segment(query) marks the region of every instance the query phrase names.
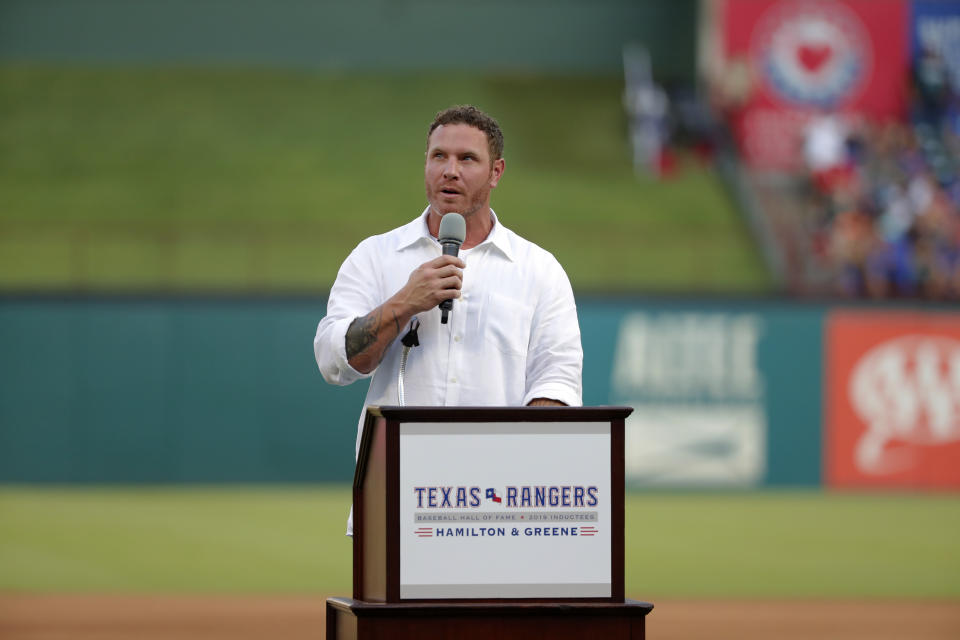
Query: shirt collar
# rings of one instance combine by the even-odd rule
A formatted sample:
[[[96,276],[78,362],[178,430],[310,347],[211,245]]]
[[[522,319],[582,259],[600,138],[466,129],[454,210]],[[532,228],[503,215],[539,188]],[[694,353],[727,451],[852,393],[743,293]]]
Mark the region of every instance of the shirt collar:
[[[436,238],[431,235],[427,224],[428,206],[419,217],[399,229],[396,246],[396,250],[400,251],[423,242],[437,242]],[[498,220],[495,212],[491,209],[494,224],[492,229],[485,240],[479,244],[476,248],[489,244],[495,247],[508,259],[513,261],[513,254],[508,231]]]
[[[422,242],[436,242],[436,240],[430,233],[426,222],[429,209],[429,205],[419,217],[410,222],[399,229],[396,241],[396,250],[400,251],[418,244]]]

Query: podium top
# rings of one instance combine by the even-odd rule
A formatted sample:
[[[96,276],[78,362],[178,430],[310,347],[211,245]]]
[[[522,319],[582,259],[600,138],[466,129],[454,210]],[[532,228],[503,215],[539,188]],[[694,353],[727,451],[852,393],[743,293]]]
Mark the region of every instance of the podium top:
[[[367,406],[367,413],[389,420],[427,422],[497,422],[501,421],[532,422],[564,422],[568,421],[595,422],[625,419],[633,410],[631,407],[621,406],[571,407],[533,407],[523,406],[517,407],[491,406],[475,407],[399,406]]]

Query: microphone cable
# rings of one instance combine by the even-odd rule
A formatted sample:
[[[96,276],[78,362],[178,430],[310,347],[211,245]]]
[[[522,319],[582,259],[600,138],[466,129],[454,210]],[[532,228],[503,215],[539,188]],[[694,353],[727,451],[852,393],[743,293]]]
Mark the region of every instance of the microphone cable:
[[[418,318],[413,318],[410,323],[410,327],[407,333],[401,340],[403,347],[399,369],[397,386],[398,392],[398,402],[401,407],[406,406],[405,399],[404,381],[407,359],[411,348],[419,345],[418,335],[417,331],[420,325]]]

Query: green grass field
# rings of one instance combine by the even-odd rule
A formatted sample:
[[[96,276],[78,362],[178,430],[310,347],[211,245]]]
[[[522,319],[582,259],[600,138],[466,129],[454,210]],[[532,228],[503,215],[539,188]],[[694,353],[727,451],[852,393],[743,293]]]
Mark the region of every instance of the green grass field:
[[[343,535],[349,496],[347,488],[40,489],[7,487],[0,490],[0,591],[39,592],[289,593],[350,593],[351,543]],[[826,494],[812,490],[744,493],[631,493],[627,498],[626,589],[631,597],[870,598],[960,598],[960,501],[953,495],[880,495]]]
[[[764,292],[772,287],[756,248],[714,173],[690,165],[677,179],[659,183],[633,176],[621,102],[622,78],[441,75],[321,75],[304,72],[240,70],[46,68],[0,65],[0,289],[324,291],[347,253],[363,238],[411,220],[424,206],[422,167],[426,129],[435,112],[453,103],[474,102],[497,116],[505,129],[507,172],[492,202],[506,224],[555,253],[567,269],[577,291]]]

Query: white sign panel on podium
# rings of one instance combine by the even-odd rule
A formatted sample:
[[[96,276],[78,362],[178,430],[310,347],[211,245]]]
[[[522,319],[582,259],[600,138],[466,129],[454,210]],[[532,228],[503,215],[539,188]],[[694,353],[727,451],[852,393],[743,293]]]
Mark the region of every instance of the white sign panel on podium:
[[[609,423],[549,422],[513,423],[404,423],[400,425],[400,599],[555,598],[603,598],[611,596],[611,436]]]

